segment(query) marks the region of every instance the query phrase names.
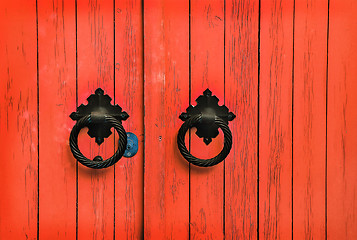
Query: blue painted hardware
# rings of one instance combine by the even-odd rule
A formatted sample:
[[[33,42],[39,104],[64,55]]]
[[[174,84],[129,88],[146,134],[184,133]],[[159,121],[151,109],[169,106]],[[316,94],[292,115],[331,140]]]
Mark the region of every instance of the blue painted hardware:
[[[137,136],[133,133],[129,132],[127,132],[127,146],[123,156],[127,158],[133,157],[137,152],[138,150],[138,140]]]

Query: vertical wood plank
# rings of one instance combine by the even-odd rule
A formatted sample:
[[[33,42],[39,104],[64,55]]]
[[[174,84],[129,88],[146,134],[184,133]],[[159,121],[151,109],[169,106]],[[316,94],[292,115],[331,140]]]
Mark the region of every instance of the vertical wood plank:
[[[259,1],[249,1],[233,0],[231,1],[226,1],[226,24],[225,55],[226,59],[225,70],[225,79],[226,105],[237,117],[234,121],[230,122],[229,126],[233,134],[233,144],[232,149],[225,161],[225,235],[226,239],[256,239],[258,223],[257,220],[257,170],[258,104],[258,33],[259,11]]]
[[[189,69],[188,65],[189,61],[189,6],[188,1],[177,0],[173,1],[144,1],[144,34],[145,38],[144,47],[145,57],[144,61],[145,101],[145,142],[144,209],[144,239],[189,239],[189,175],[188,164],[181,156],[177,147],[176,138],[178,130],[182,123],[178,116],[189,105]]]
[[[260,124],[259,155],[259,235],[260,239],[291,239],[292,235],[292,70],[293,48],[293,1],[275,0],[270,1],[261,1],[261,22],[260,37],[261,41],[260,48]]]
[[[356,29],[357,21],[357,2],[352,0],[341,1],[331,0],[329,12],[328,73],[328,95],[327,126],[327,204],[327,233],[329,239],[339,239],[344,240],[357,238],[357,171],[357,125],[357,113],[356,109],[357,103],[357,80],[356,82],[357,70],[356,66],[357,58],[357,33]]]
[[[122,158],[119,164],[115,165],[115,235],[117,239],[141,239],[143,232],[143,166],[144,140],[143,123],[144,119],[143,90],[143,47],[142,4],[140,0],[132,1],[128,0],[124,1],[118,0],[115,3],[115,67],[115,102],[129,113],[130,118],[122,124],[127,132],[132,132],[139,138],[139,149],[137,154],[131,158]]]
[[[191,0],[191,88],[191,104],[195,104],[195,100],[205,89],[210,88],[214,95],[219,97],[221,106],[224,102],[224,1],[220,0],[203,1]],[[190,173],[190,189],[191,217],[190,228],[191,239],[223,239],[224,209],[224,164],[222,163],[213,167],[207,168],[197,167],[191,164]],[[191,133],[191,151],[194,156],[201,158],[210,158],[218,154],[222,148],[223,144],[223,134],[221,130],[219,136],[212,141],[209,146],[206,146],[202,139],[198,138],[194,129]]]
[[[39,237],[45,239],[76,239],[76,161],[72,159],[68,141],[69,135],[74,122],[69,118],[69,114],[76,109],[76,57],[75,2],[59,0],[48,1],[38,0],[38,26],[39,32],[38,36],[39,52],[39,123],[40,127],[39,135],[40,150],[39,154],[40,158],[39,165],[40,173],[39,177],[40,181],[39,187],[40,219],[39,225],[40,231]]]
[[[294,110],[293,129],[294,135],[293,142],[294,146],[293,159],[293,220],[294,224],[293,235],[294,239],[325,239],[325,202],[326,138],[326,73],[327,39],[328,0],[308,0],[306,1],[296,1],[295,10],[294,58]]]
[[[0,6],[0,29],[1,33],[0,44],[1,53],[0,62],[0,132],[0,149],[2,156],[0,174],[2,182],[0,188],[1,195],[0,200],[0,239],[36,239],[37,235],[38,195],[38,135],[37,72],[37,56],[36,1],[1,1]]]
[[[78,63],[78,104],[87,104],[86,98],[99,87],[113,99],[114,95],[114,83],[113,79],[114,71],[114,30],[113,1],[77,0],[77,41]],[[105,169],[90,169],[78,163],[78,239],[109,239],[114,238],[114,166]],[[79,147],[85,156],[92,158],[99,154],[105,159],[114,154],[114,135],[112,134],[100,147],[86,134],[87,130],[83,130],[79,137]]]

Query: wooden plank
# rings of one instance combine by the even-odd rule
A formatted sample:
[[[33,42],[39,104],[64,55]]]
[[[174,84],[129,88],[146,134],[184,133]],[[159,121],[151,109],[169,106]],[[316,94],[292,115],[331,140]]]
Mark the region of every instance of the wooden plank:
[[[326,157],[325,155],[326,149],[326,72],[327,38],[328,1],[324,0],[316,0],[314,1],[297,1],[295,7],[294,61],[294,108],[293,131],[294,135],[293,142],[293,219],[294,224],[293,235],[294,239],[325,239],[325,183]]]
[[[331,0],[329,12],[328,75],[328,94],[327,125],[327,216],[327,235],[329,239],[339,239],[343,240],[352,239],[357,239],[357,179],[356,175],[357,169],[357,163],[356,159],[357,153],[357,113],[356,109],[357,101],[357,94],[356,96],[357,84],[356,78],[357,72],[356,66],[357,58],[357,33],[356,29],[357,21],[356,17],[357,11],[357,2],[352,0],[341,1]]]
[[[144,239],[189,239],[189,173],[188,164],[181,156],[177,148],[176,137],[182,122],[178,117],[181,112],[185,110],[189,103],[189,66],[189,6],[188,1],[164,1],[154,0],[144,2],[144,34],[145,38],[144,47],[145,57],[144,61],[145,117],[145,150],[144,201]]]
[[[14,1],[1,1],[0,6],[0,28],[2,35],[0,39],[0,74],[1,78],[0,83],[0,150],[2,154],[2,163],[0,173],[2,183],[0,187],[0,239],[33,239],[37,238],[38,200],[38,146],[37,79],[36,1]]]
[[[78,60],[78,104],[87,103],[86,98],[99,87],[103,89],[108,96],[114,97],[114,83],[113,79],[114,71],[114,42],[113,1],[105,1],[77,0],[77,38]],[[110,167],[102,170],[88,168],[79,164],[78,167],[78,239],[107,239],[113,238],[114,232],[114,167]],[[92,158],[99,154],[105,159],[114,154],[114,133],[99,147],[86,133],[85,129],[79,137],[79,147],[85,156]]]
[[[40,181],[39,204],[40,202],[39,226],[40,230],[39,237],[45,239],[76,239],[76,161],[72,159],[68,141],[73,122],[69,117],[70,113],[76,109],[76,55],[75,6],[74,1],[46,1],[38,0],[38,26],[39,32],[38,36],[39,52],[39,106],[40,126],[39,135],[40,150],[39,154],[40,158],[39,165],[40,173],[39,177]]]
[[[225,235],[226,239],[256,239],[258,223],[257,218],[257,169],[258,113],[258,34],[259,12],[259,1],[232,0],[226,2],[226,11],[225,68],[225,81],[226,105],[231,111],[237,115],[236,119],[229,123],[233,136],[233,144],[232,149],[225,161]]]
[[[126,131],[134,133],[139,139],[139,148],[138,152],[134,157],[121,159],[119,164],[115,166],[115,235],[117,239],[141,239],[143,232],[143,175],[144,131],[143,120],[144,122],[143,89],[143,54],[142,9],[141,0],[131,1],[127,0],[125,1],[117,0],[115,3],[115,64],[116,68],[115,73],[115,100],[123,109],[129,113],[130,117],[127,121],[123,122],[124,127]]]
[[[292,235],[292,77],[293,43],[293,1],[261,1],[260,58],[260,111],[259,166],[259,239],[291,239]]]
[[[224,15],[224,1],[220,0],[205,1],[191,0],[191,7],[191,95],[191,103],[195,105],[195,100],[205,89],[210,88],[214,95],[220,99],[220,104],[224,104]],[[222,239],[224,230],[224,219],[223,215],[224,211],[224,164],[222,163],[213,167],[207,168],[197,167],[191,164],[190,173],[190,211],[190,234],[191,239]],[[221,150],[223,146],[223,134],[221,130],[219,136],[212,141],[208,147],[201,138],[197,138],[194,129],[191,133],[191,151],[194,156],[201,158],[210,158],[218,154]]]

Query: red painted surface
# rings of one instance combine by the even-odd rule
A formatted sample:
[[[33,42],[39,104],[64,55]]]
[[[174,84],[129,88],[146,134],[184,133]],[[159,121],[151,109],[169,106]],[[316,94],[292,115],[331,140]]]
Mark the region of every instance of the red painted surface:
[[[88,96],[100,87],[109,95],[114,97],[114,41],[113,2],[106,1],[102,2],[87,0],[80,0],[77,4],[77,29],[78,77],[77,81],[78,89],[78,104],[85,103]],[[78,164],[78,239],[96,239],[113,238],[114,230],[114,167],[103,169],[97,171]],[[83,153],[90,158],[100,155],[105,159],[111,156],[114,152],[114,137],[112,134],[99,148],[93,139],[88,138],[85,130],[82,130],[82,135],[79,136],[79,146]]]
[[[259,115],[260,119],[259,128],[259,239],[291,239],[292,235],[292,115],[293,111],[292,106],[293,97],[292,99],[293,40],[293,14],[294,6],[292,1],[261,1],[260,45],[260,104]]]
[[[354,1],[341,1],[330,0],[330,6],[328,60],[328,73],[327,136],[327,231],[328,239],[357,239],[357,179],[356,175],[357,167],[357,112],[356,110],[357,98],[356,92],[357,88],[357,83],[356,79],[357,73],[356,65],[357,59],[357,32],[355,28],[356,24],[357,3]]]
[[[38,134],[37,73],[36,6],[35,1],[1,1],[0,6],[0,29],[1,33],[0,42],[1,55],[0,61],[0,152],[2,152],[0,174],[2,183],[0,187],[0,239],[36,239],[38,232],[37,226],[38,210]]]
[[[191,99],[190,103],[196,105],[195,100],[205,89],[210,88],[213,92],[220,100],[219,105],[223,104],[225,99],[224,90],[224,1],[220,0],[214,0],[205,2],[199,1],[191,1]],[[190,213],[191,238],[196,239],[223,239],[224,205],[224,164],[220,164],[212,168],[207,168],[203,169],[192,165],[190,169],[191,203]],[[223,142],[223,136],[222,131],[217,138],[213,139],[209,146],[206,146],[202,139],[198,138],[194,129],[191,133],[191,151],[193,155],[202,158],[209,158],[218,154],[222,148]]]
[[[39,218],[39,239],[76,239],[76,164],[72,158],[67,140],[74,122],[67,116],[76,106],[76,61],[75,8],[74,1],[69,1],[65,3],[44,1],[40,0],[38,4],[38,40],[39,92],[39,160],[39,201],[40,205]]]
[[[137,154],[131,158],[122,158],[119,164],[115,165],[115,239],[140,239],[143,233],[143,176],[144,130],[143,117],[144,113],[143,90],[143,48],[142,9],[140,0],[133,1],[129,0],[124,1],[118,0],[115,3],[115,99],[115,103],[119,104],[130,116],[128,120],[122,124],[127,132],[135,133],[139,140],[139,149]]]
[[[220,0],[203,1],[193,0],[96,1],[85,0],[23,1],[0,2],[0,100],[0,149],[1,155],[0,239],[257,239],[357,239],[356,159],[357,132],[356,89],[357,36],[356,25],[357,4],[352,0],[266,1]],[[98,87],[104,89],[131,117],[123,123],[126,130],[135,133],[139,139],[139,152],[132,158],[123,158],[113,166],[103,170],[89,169],[76,162],[69,149],[68,138],[74,123],[68,115]],[[233,147],[227,159],[215,167],[201,168],[188,164],[177,150],[176,137],[182,122],[178,117],[207,87],[238,117],[229,125],[233,135]],[[79,137],[79,147],[90,159],[99,154],[107,159],[115,150],[118,136],[111,136],[99,148],[83,129]],[[208,147],[196,136],[193,128],[186,141],[194,156],[210,157],[219,152],[223,143],[222,132]]]
[[[164,239],[170,237],[174,239],[189,239],[189,167],[187,162],[181,157],[176,145],[176,134],[182,122],[178,117],[183,110],[182,106],[188,106],[189,102],[189,22],[188,14],[189,8],[188,1],[177,0],[169,2],[156,1],[148,1],[144,3],[144,52],[151,52],[144,55],[144,68],[145,144],[144,204],[144,239]]]
[[[293,239],[325,239],[325,219],[326,215],[325,210],[325,182],[326,158],[326,91],[327,47],[328,1],[324,0],[317,1],[297,1],[295,7],[295,27],[294,50],[294,87],[293,148],[293,226],[294,230],[293,235]]]
[[[226,1],[225,68],[225,103],[237,116],[235,120],[229,123],[230,128],[233,134],[233,145],[232,150],[225,161],[225,235],[226,239],[257,239],[257,233],[258,221],[257,212],[258,194],[257,190],[258,144],[258,48],[259,30],[258,26],[259,22],[259,1],[242,1]]]

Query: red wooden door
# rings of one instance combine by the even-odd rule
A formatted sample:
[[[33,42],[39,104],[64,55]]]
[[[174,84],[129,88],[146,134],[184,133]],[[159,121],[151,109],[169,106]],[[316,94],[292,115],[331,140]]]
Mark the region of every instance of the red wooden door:
[[[0,239],[285,239],[357,239],[357,150],[356,72],[357,40],[356,22],[357,4],[354,0],[301,0],[297,1],[273,0],[211,0],[207,1],[191,0],[98,1],[88,0],[16,0],[0,2],[0,99],[0,148],[2,155],[0,196]],[[91,169],[77,163],[70,150],[69,135],[74,123],[68,116],[99,86],[131,116],[123,125],[126,131],[133,132],[139,138],[139,151],[133,158],[121,158],[114,166],[102,170]],[[225,161],[213,167],[201,168],[188,163],[178,151],[176,137],[182,122],[178,117],[207,87],[238,117],[229,124],[233,137],[233,148]],[[83,129],[79,137],[79,147],[86,157],[102,156],[107,159],[117,148],[118,135],[112,135],[99,148]],[[192,129],[185,142],[193,155],[203,158],[214,156],[222,149],[223,132],[207,147]]]

